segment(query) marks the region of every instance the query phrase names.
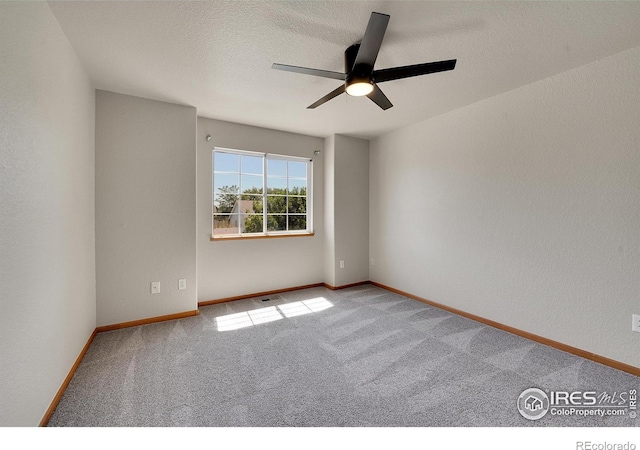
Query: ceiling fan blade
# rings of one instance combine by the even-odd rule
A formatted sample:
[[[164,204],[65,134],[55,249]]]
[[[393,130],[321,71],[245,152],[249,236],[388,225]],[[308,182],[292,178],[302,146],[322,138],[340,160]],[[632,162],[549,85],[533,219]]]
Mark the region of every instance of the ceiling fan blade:
[[[335,79],[343,81],[346,79],[346,74],[342,73],[323,70],[301,67],[274,63],[272,66],[272,69],[298,73],[326,78]]]
[[[345,92],[345,86],[343,83],[342,85],[333,91],[323,97],[314,103],[307,107],[307,109],[313,109],[321,105],[339,95]]]
[[[372,12],[369,22],[359,48],[358,53],[354,62],[354,67],[362,64],[373,68],[379,52],[389,20],[390,16],[385,14]]]
[[[390,109],[393,105],[385,95],[379,88],[378,86],[374,84],[374,90],[370,94],[366,95],[381,108],[384,110]]]
[[[393,68],[378,70],[374,71],[372,75],[375,82],[377,83],[405,78],[439,72],[453,70],[455,67],[457,60],[453,60],[441,61]]]

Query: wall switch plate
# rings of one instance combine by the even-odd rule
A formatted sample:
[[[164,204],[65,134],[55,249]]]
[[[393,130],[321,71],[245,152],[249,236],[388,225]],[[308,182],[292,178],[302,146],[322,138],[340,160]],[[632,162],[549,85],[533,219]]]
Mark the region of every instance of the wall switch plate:
[[[344,270],[345,264],[344,260],[340,260],[339,262],[339,266],[342,270],[343,268]]]
[[[179,279],[178,282],[179,280],[178,286],[179,290],[185,290],[186,288],[186,279]]]
[[[371,258],[371,266],[375,266],[376,264],[376,260],[373,258]]]
[[[632,331],[639,332],[640,332],[640,314],[633,314],[632,317]]]
[[[151,282],[151,293],[154,294],[160,293],[160,282],[158,281],[154,282]]]

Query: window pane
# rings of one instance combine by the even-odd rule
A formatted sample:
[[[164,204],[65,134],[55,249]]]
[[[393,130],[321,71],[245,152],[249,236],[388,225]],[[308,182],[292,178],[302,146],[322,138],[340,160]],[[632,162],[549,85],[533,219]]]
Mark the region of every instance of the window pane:
[[[286,221],[287,215],[267,215],[267,231],[286,231]]]
[[[268,177],[267,182],[267,194],[286,194],[287,184],[287,178],[282,178]]]
[[[306,197],[291,197],[291,195],[288,199],[288,213],[297,213],[304,214],[307,212],[306,207]]]
[[[288,182],[288,189],[289,187],[288,193],[291,195],[306,195],[306,186],[307,188],[306,180],[301,180],[289,179]]]
[[[241,218],[240,214],[230,214],[229,217],[229,227],[234,229],[236,233],[238,231],[241,220],[239,219]]]
[[[243,209],[251,209],[250,213],[263,213],[263,197],[255,195],[241,195],[241,202],[247,202],[240,212],[243,213],[249,212]]]
[[[252,175],[248,175],[242,174],[241,179],[241,192],[244,194],[248,193],[257,194],[261,194],[262,192],[263,180],[263,176]]]
[[[287,171],[287,161],[279,160],[267,159],[267,176],[277,176],[286,177]]]
[[[244,174],[252,174],[263,175],[263,157],[259,156],[253,156],[241,155],[241,172]]]
[[[243,214],[242,219],[242,233],[263,233],[263,216],[254,214]]]
[[[288,161],[288,176],[291,177],[302,178],[306,179],[307,171],[307,164],[303,162],[296,162]]]
[[[238,234],[239,230],[238,225],[238,215],[220,214],[213,214],[213,234],[216,235],[234,234]]]
[[[238,174],[224,174],[214,173],[214,193],[218,193],[221,189],[235,187],[235,193],[239,189],[240,183],[240,179]],[[224,192],[233,192],[232,188]]]
[[[269,214],[282,213],[286,213],[286,196],[267,196],[267,213]]]
[[[253,206],[253,201],[251,200],[240,200],[236,203],[235,207],[232,212],[234,213],[243,214],[251,214],[255,213]]]
[[[215,172],[239,172],[239,155],[232,154],[219,152],[214,152],[214,163],[213,167]]]
[[[289,230],[306,230],[306,215],[289,215],[288,218],[289,223],[288,224]]]
[[[214,196],[214,202],[213,213],[230,213],[233,209],[237,202],[239,198],[238,194],[228,193],[219,193]]]

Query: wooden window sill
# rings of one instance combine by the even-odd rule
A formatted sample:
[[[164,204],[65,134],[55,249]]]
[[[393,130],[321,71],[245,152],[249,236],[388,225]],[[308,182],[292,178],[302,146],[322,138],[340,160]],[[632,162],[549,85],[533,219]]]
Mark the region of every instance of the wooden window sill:
[[[315,236],[315,233],[297,233],[293,234],[282,234],[264,235],[242,236],[237,235],[227,236],[219,236],[211,237],[209,241],[220,241],[243,240],[263,239],[282,238],[307,237]]]

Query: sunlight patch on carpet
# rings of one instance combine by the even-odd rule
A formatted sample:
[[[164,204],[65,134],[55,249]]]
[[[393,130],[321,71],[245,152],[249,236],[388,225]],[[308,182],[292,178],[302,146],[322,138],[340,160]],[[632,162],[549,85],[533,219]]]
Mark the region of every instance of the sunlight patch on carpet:
[[[331,308],[333,304],[323,297],[319,297],[311,299],[274,306],[220,316],[215,318],[215,323],[218,331],[227,331],[240,329],[279,320],[321,311]]]

